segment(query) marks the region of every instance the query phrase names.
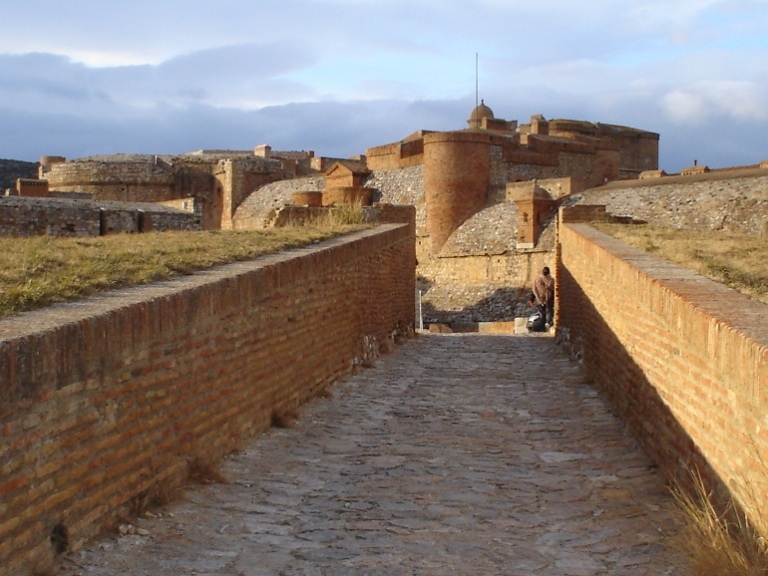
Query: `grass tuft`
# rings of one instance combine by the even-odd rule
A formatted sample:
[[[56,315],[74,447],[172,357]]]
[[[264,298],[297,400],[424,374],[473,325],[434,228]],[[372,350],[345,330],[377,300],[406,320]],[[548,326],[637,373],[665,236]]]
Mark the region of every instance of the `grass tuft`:
[[[297,411],[290,409],[283,409],[277,408],[271,414],[271,425],[276,428],[284,429],[293,427],[293,426],[299,415]]]
[[[192,460],[189,465],[188,476],[191,481],[201,484],[210,484],[212,483],[227,484],[228,480],[220,471],[218,462],[207,458],[199,457]]]
[[[181,499],[184,494],[183,486],[179,482],[168,478],[164,478],[159,480],[157,484],[153,488],[151,495],[150,505],[153,507],[163,507]]]
[[[701,477],[695,474],[693,478],[694,489],[692,493],[681,488],[674,489],[673,494],[680,519],[680,530],[671,543],[687,561],[688,571],[685,576],[768,576],[768,557],[765,540],[758,531],[736,508],[732,502],[721,507],[707,490]]]
[[[333,392],[330,386],[330,385],[322,388],[316,393],[317,397],[322,398],[328,399],[333,397]]]
[[[344,204],[331,206],[317,212],[311,220],[310,224],[322,230],[327,229],[332,230],[351,226],[355,227],[362,226],[364,222],[364,212],[362,203],[357,202],[350,204]]]

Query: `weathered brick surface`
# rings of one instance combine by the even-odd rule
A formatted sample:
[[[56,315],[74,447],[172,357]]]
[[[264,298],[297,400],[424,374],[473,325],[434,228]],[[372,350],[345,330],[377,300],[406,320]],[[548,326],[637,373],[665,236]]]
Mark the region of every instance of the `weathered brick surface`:
[[[312,247],[236,264],[142,288],[133,288],[0,321],[0,576],[26,574],[54,554],[50,536],[57,524],[67,528],[70,549],[80,546],[139,498],[152,496],[159,485],[181,481],[194,459],[217,459],[269,426],[273,409],[291,409],[374,354],[382,343],[412,330],[414,317],[415,265],[413,226],[390,224]]]
[[[558,268],[559,328],[582,353],[585,367],[647,449],[668,474],[686,480],[687,468],[697,466],[718,488],[727,489],[746,510],[768,518],[768,436],[765,432],[768,403],[768,331],[765,320],[768,307],[719,284],[658,259],[584,225],[573,223],[560,225],[561,255]]]

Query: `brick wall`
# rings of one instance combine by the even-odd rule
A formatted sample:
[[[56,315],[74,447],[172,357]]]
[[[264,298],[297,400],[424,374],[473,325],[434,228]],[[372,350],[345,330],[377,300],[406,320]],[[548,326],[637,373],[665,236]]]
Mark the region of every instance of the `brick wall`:
[[[64,533],[70,549],[79,547],[142,498],[150,498],[161,486],[182,481],[191,462],[199,458],[219,458],[269,426],[272,410],[294,407],[351,370],[388,341],[412,330],[414,318],[415,266],[413,226],[388,224],[312,247],[227,266],[153,285],[108,293],[102,296],[0,320],[0,576],[26,575],[51,558]]]
[[[670,476],[686,481],[688,468],[697,467],[713,486],[732,496],[750,513],[768,520],[768,328],[765,323],[768,307],[719,284],[658,259],[599,232],[585,224],[560,223],[561,253],[557,272],[558,290],[558,329],[582,355],[586,372],[606,395],[651,456]]]
[[[429,133],[424,139],[424,190],[426,206],[426,228],[431,240],[433,254],[438,254],[448,238],[461,224],[484,206],[487,202],[490,183],[492,138],[488,135],[471,132]]]

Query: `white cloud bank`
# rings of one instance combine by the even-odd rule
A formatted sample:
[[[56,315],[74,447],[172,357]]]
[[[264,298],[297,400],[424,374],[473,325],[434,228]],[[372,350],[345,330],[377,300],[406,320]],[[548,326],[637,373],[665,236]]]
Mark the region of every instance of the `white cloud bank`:
[[[33,160],[46,153],[72,157],[111,152],[177,153],[202,148],[249,148],[265,142],[278,149],[313,149],[320,154],[346,156],[364,152],[367,147],[397,140],[418,129],[462,129],[475,100],[475,52],[480,54],[480,94],[500,117],[525,121],[533,114],[628,125],[661,133],[661,167],[673,172],[691,163],[692,157],[713,167],[754,163],[768,158],[764,134],[768,126],[768,3],[757,0],[595,0],[586,4],[563,0],[544,0],[535,4],[520,0],[285,0],[278,2],[232,0],[136,1],[127,9],[94,0],[65,5],[34,0],[0,6],[4,32],[0,37],[0,157]]]

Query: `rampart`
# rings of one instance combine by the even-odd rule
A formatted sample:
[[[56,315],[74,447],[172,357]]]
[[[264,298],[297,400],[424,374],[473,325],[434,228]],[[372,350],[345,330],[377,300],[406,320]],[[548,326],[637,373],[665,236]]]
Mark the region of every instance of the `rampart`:
[[[712,171],[704,174],[685,176],[676,175],[630,181],[619,181],[579,193],[573,199],[579,203],[605,205],[608,212],[615,216],[624,216],[646,221],[657,226],[681,229],[714,230],[729,230],[759,234],[768,234],[768,164],[763,168],[757,167]]]
[[[24,236],[47,235],[61,237],[77,237],[96,236],[115,233],[126,233],[177,230],[200,230],[200,214],[149,203],[126,203],[46,198],[34,198],[0,197],[0,236]]]
[[[126,201],[143,201],[169,200],[174,198],[175,177],[171,171],[154,161],[152,156],[121,156],[119,161],[109,161],[105,158],[91,158],[67,162],[60,162],[41,166],[41,176],[47,180],[51,190],[87,193],[94,195],[99,199]]]
[[[431,240],[433,253],[438,253],[450,235],[466,220],[486,204],[490,182],[490,143],[493,137],[487,134],[470,132],[429,133],[424,140],[424,187],[427,210],[426,228]]]
[[[70,161],[60,158],[43,157],[40,167],[40,177],[48,181],[50,190],[59,193],[90,194],[95,200],[131,202],[164,202],[193,197],[202,208],[202,224],[205,229],[231,228],[234,210],[252,190],[267,183],[286,177],[283,161],[236,151],[200,151],[195,153],[173,156],[127,155],[95,156]]]
[[[118,515],[128,513],[184,479],[195,462],[215,461],[270,425],[272,413],[293,408],[413,330],[415,261],[412,225],[388,224],[307,248],[222,267],[146,287],[116,291],[97,297],[0,320],[0,576],[27,576],[63,549],[77,549],[85,540],[110,527]]]
[[[558,293],[558,329],[582,355],[586,373],[606,396],[651,457],[655,459],[668,476],[687,482],[689,470],[698,469],[713,488],[725,490],[754,518],[768,518],[768,429],[765,418],[768,407],[768,329],[764,323],[768,307],[728,288],[631,247],[578,221],[565,209],[559,231],[560,255],[557,271]],[[587,216],[585,207],[579,207],[580,216]]]

